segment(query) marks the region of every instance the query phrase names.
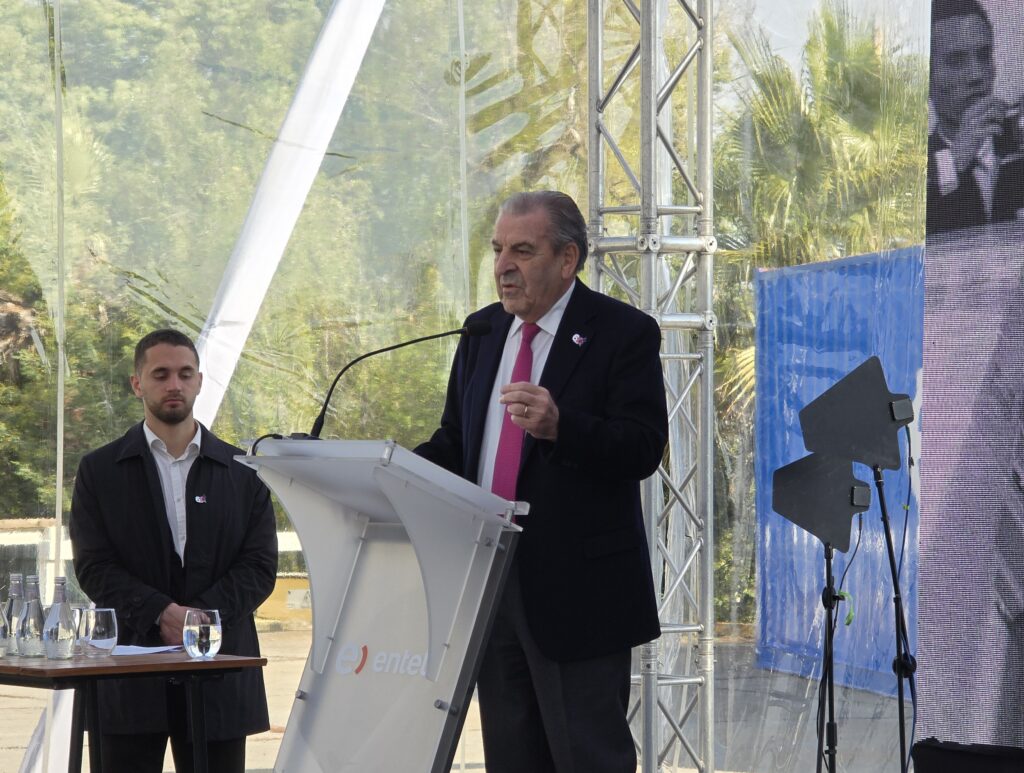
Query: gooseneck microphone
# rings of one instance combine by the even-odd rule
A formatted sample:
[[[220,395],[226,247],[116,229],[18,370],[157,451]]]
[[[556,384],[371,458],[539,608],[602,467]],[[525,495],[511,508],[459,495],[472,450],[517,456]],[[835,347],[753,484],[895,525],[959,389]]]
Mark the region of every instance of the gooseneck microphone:
[[[309,438],[318,439],[323,428],[329,404],[335,388],[343,374],[350,368],[359,362],[369,357],[422,342],[454,335],[462,335],[472,337],[482,336],[491,332],[492,327],[489,321],[474,321],[461,328],[418,338],[368,352],[354,359],[348,363],[339,371],[326,395],[322,408],[309,434]]]

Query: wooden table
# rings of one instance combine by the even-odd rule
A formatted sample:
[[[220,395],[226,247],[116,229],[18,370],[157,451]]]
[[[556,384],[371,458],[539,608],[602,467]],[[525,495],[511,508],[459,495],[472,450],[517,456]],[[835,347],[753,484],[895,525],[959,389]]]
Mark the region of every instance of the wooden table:
[[[96,684],[103,679],[162,676],[179,679],[185,684],[192,731],[195,773],[208,773],[206,742],[205,707],[202,694],[203,682],[223,674],[266,665],[266,658],[222,655],[206,660],[192,660],[183,652],[165,652],[156,654],[110,656],[97,658],[78,656],[68,660],[50,660],[43,658],[7,657],[0,659],[0,684],[51,689],[75,689],[75,696],[68,773],[80,773],[82,760],[83,734],[87,724],[90,735],[90,770],[96,773],[102,771],[100,743],[101,733]]]

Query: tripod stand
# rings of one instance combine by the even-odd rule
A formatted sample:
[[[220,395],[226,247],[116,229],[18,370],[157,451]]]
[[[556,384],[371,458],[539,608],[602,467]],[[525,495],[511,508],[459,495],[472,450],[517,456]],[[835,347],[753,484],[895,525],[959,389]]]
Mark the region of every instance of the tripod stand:
[[[833,571],[833,550],[831,544],[825,543],[824,548],[826,583],[821,596],[826,618],[822,673],[825,686],[827,706],[827,724],[825,714],[819,700],[818,727],[817,773],[821,773],[823,761],[827,759],[828,763],[827,769],[832,773],[836,772],[836,756],[838,743],[834,701],[834,652],[833,647],[835,628],[835,621],[833,610],[842,598],[836,592]]]
[[[814,453],[775,471],[773,478],[773,509],[820,540],[824,546],[826,584],[821,596],[826,618],[822,676],[826,691],[828,720],[826,724],[824,708],[819,700],[817,773],[821,773],[823,759],[828,759],[830,772],[835,773],[838,740],[834,703],[834,659],[835,607],[840,598],[836,590],[833,569],[834,550],[845,552],[850,547],[850,519],[856,513],[866,511],[870,504],[870,487],[852,476],[851,461]]]
[[[884,486],[881,467],[875,465],[873,469],[875,486],[878,494],[893,588],[893,596],[895,620],[896,655],[892,667],[897,678],[898,716],[901,762],[901,773],[908,773],[908,763],[906,733],[906,724],[904,714],[904,680],[908,680],[913,691],[913,676],[917,668],[916,660],[909,650],[909,639],[902,602],[902,597],[891,529],[883,490]]]
[[[799,411],[803,442],[811,454],[776,471],[773,478],[773,509],[820,539],[825,544],[826,586],[821,599],[826,612],[825,643],[823,649],[823,684],[826,691],[828,718],[826,723],[824,707],[819,703],[817,772],[821,773],[823,761],[827,760],[831,773],[835,773],[837,733],[834,711],[834,609],[839,600],[835,590],[832,569],[832,548],[844,551],[849,547],[849,521],[839,516],[865,511],[870,503],[870,489],[849,472],[854,460],[872,468],[879,497],[894,591],[896,631],[896,657],[893,664],[898,680],[901,773],[907,773],[906,732],[903,710],[903,680],[909,678],[913,697],[913,673],[917,665],[909,651],[909,640],[905,623],[893,542],[882,487],[882,469],[900,469],[901,457],[896,431],[913,421],[913,406],[908,395],[889,392],[879,358],[872,356]]]

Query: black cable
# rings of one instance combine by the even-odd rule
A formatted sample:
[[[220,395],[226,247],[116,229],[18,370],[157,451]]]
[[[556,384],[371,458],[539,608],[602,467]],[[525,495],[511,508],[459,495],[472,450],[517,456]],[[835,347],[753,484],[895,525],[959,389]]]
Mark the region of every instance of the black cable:
[[[844,568],[837,591],[837,596],[842,590],[848,573],[856,557],[862,541],[863,531],[863,513],[858,513],[858,533],[854,548]],[[818,719],[816,728],[819,735],[823,731],[825,708],[825,690],[826,676],[824,668],[819,682],[818,699]],[[833,615],[833,631],[838,627],[839,611],[837,602],[833,609],[826,612]],[[826,770],[828,767],[828,758],[823,751],[822,756]]]
[[[910,742],[908,748],[907,768],[910,769],[912,758],[912,751],[916,734],[916,723],[918,707],[917,704],[916,683],[914,675],[912,673],[908,679],[908,685],[911,697],[912,707],[912,722],[910,736]]]
[[[853,551],[850,555],[845,567],[840,581],[838,590],[841,592],[844,586],[846,577],[857,555],[862,540],[863,528],[863,512],[858,514],[858,530],[857,539]],[[835,614],[838,620],[838,607]]]
[[[825,687],[827,679],[827,675],[823,667],[819,681],[818,698],[818,708],[816,728],[817,736],[819,740],[824,727],[825,711]],[[846,577],[856,557],[862,541],[863,531],[863,513],[858,513],[858,533],[854,548],[846,564],[837,591],[837,597],[844,586]],[[826,610],[826,614],[833,615],[833,631],[838,627],[839,610],[837,601],[831,610]],[[825,768],[829,769],[827,757],[823,749],[822,758]]]
[[[254,441],[250,447],[248,455],[255,457],[259,443],[268,438],[277,439],[283,439],[283,435],[276,433],[268,433],[261,436]]]
[[[907,439],[907,456],[908,460],[907,473],[907,491],[904,509],[904,525],[899,562],[898,563],[898,575],[902,574],[903,562],[907,541],[909,522],[909,516],[912,492],[912,470],[914,463],[909,425],[904,427]]]
[[[825,730],[826,694],[827,673],[823,662],[822,674],[819,680],[818,695],[818,706],[816,726],[816,739],[821,750],[820,755],[820,764],[830,773],[836,773],[831,770],[823,741]],[[824,634],[827,638],[827,623]],[[826,610],[826,614],[832,614],[831,610]]]
[[[824,745],[821,741],[822,735],[824,731],[825,715],[825,695],[826,675],[824,667],[819,681],[818,698],[818,707],[816,727],[816,738],[822,750],[820,755],[823,766],[826,770],[829,770],[829,765],[828,758],[824,750]]]

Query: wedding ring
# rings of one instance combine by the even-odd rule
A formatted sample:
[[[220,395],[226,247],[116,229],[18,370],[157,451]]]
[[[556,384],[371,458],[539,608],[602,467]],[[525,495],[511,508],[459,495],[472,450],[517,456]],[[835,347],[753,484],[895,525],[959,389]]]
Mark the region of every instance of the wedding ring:
[[[526,418],[528,417],[528,405],[524,404],[524,412],[523,417]]]

